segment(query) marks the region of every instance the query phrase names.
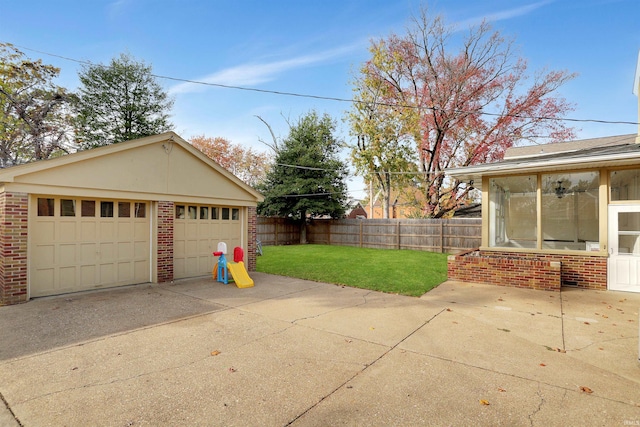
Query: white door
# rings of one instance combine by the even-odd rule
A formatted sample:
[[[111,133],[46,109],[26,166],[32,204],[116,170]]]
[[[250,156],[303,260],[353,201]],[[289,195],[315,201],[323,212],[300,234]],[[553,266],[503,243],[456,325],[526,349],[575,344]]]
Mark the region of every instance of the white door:
[[[608,276],[608,289],[621,291],[640,292],[640,206],[614,206],[609,206],[609,243]]]

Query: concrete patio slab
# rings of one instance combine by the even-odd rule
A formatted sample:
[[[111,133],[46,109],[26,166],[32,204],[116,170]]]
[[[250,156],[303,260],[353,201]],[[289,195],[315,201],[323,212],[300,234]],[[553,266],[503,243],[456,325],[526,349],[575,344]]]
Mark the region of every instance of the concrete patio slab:
[[[257,273],[253,273],[255,288],[241,289],[205,278],[160,285],[156,284],[38,299],[21,305],[0,308],[0,426],[144,426],[173,425],[205,426],[446,425],[640,425],[640,364],[638,360],[637,308],[640,304],[640,294],[567,290],[557,293],[448,282],[419,299]]]

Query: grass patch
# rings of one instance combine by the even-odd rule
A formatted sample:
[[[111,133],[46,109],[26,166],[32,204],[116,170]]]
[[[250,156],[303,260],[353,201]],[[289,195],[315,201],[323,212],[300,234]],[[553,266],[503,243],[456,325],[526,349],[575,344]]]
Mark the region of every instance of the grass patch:
[[[263,256],[257,256],[257,271],[272,274],[343,285],[372,290],[412,296],[421,296],[447,279],[447,254],[405,250],[389,250],[313,244],[315,245],[270,246],[263,247]]]

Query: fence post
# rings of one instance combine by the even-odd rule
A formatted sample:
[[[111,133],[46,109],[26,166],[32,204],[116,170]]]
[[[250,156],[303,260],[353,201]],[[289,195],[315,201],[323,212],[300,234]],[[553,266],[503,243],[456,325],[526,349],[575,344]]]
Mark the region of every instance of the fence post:
[[[278,246],[278,225],[280,221],[280,219],[279,218],[275,218],[274,225],[275,238],[275,242],[274,245],[277,246]]]
[[[400,250],[401,248],[401,238],[400,225],[400,221],[398,218],[397,223],[396,229],[397,239],[397,249]]]
[[[362,249],[363,245],[363,220],[360,220],[359,227],[359,245]]]
[[[444,253],[444,220],[442,219],[440,219],[440,253]]]
[[[327,245],[331,245],[331,231],[332,221],[327,221],[328,227],[328,238],[327,236],[328,241]]]

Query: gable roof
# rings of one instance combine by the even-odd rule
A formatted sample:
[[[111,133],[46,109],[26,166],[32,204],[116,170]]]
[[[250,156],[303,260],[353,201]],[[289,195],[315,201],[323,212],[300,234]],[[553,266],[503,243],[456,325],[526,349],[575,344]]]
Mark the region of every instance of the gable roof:
[[[635,134],[586,140],[574,141],[567,143],[559,143],[559,149],[554,151],[551,144],[546,145],[548,153],[533,155],[524,155],[514,156],[499,162],[466,167],[445,169],[448,175],[463,181],[473,181],[479,189],[482,176],[488,176],[512,174],[522,174],[530,172],[548,172],[560,170],[631,165],[640,165],[640,144],[635,143]],[[535,146],[538,151],[545,146]]]
[[[237,192],[240,200],[258,202],[264,200],[262,195],[173,132],[161,134],[87,150],[54,158],[11,167],[0,170],[0,184],[28,187],[43,186],[83,189],[97,189],[107,191],[119,190],[144,193],[181,195],[196,197],[209,197],[217,192],[227,194],[224,198],[229,199],[228,195]],[[117,182],[107,183],[112,177]],[[215,184],[224,187],[215,189]]]

